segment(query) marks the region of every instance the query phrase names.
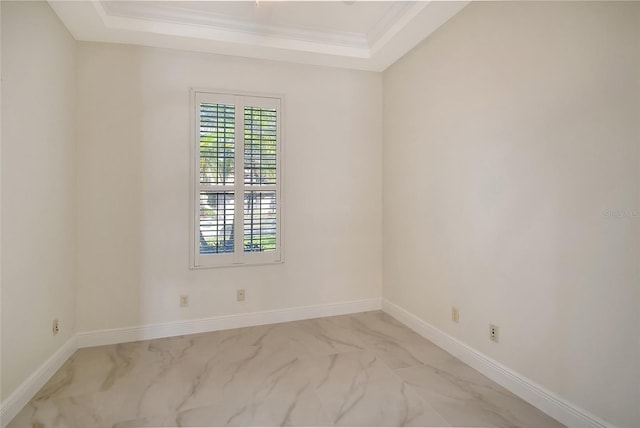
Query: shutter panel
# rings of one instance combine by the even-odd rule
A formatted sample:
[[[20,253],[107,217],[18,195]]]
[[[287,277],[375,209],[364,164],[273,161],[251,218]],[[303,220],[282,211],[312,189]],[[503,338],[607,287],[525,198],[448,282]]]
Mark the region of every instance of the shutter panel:
[[[207,185],[233,185],[234,181],[235,135],[235,106],[222,104],[201,103],[200,108],[200,184]]]
[[[274,109],[255,107],[244,107],[244,181],[245,185],[276,185],[277,121],[276,110]]]
[[[234,242],[235,194],[232,192],[220,192],[200,191],[200,255],[211,254],[234,253]]]
[[[268,252],[276,250],[277,209],[276,191],[246,191],[244,199],[244,252]]]
[[[275,191],[253,191],[260,187],[276,185],[277,171],[277,111],[271,108],[244,106],[244,182],[245,186],[244,205],[244,252],[267,252],[276,250],[277,208]]]
[[[201,186],[229,186],[231,190],[234,183],[235,157],[235,106],[227,104],[201,103],[200,108],[199,145],[199,161],[200,167],[199,180]],[[209,254],[234,253],[234,245],[235,193],[231,191],[217,191],[201,190],[199,194],[199,221],[200,227],[199,246],[201,255]]]

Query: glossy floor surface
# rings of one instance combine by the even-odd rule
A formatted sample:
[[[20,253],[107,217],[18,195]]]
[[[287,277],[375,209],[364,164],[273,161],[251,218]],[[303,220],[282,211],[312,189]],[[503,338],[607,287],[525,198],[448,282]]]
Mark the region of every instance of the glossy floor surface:
[[[216,426],[440,426],[523,427],[559,427],[563,426],[515,396],[382,312],[357,314],[84,349],[77,351],[8,426],[11,427],[83,427]]]

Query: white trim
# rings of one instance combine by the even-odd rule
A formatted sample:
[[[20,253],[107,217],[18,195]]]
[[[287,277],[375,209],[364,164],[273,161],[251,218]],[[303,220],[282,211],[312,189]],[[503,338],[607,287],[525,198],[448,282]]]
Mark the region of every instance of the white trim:
[[[360,300],[271,310],[249,313],[226,315],[208,318],[115,329],[103,330],[79,333],[77,340],[78,348],[97,346],[168,337],[246,327],[348,314],[376,310],[381,310],[381,298],[372,298]]]
[[[391,2],[387,9],[372,26],[352,32],[337,31],[312,25],[262,25],[247,14],[245,18],[229,16],[192,9],[178,2],[159,4],[152,2],[121,2],[101,0],[75,1],[47,1],[77,41],[119,43],[166,48],[325,66],[340,67],[380,72],[385,69],[442,25],[452,16],[467,5],[470,1],[427,1]]]
[[[574,404],[562,398],[518,373],[510,369],[424,321],[415,315],[386,299],[382,299],[382,310],[468,365],[475,369],[521,398],[570,428],[616,428],[616,427]]]
[[[283,209],[282,196],[282,165],[283,141],[282,120],[284,105],[284,96],[277,94],[250,93],[235,91],[221,91],[192,88],[190,92],[191,102],[192,143],[191,156],[191,192],[193,199],[191,203],[189,269],[197,269],[246,266],[283,263],[283,229],[282,214]],[[236,175],[233,184],[205,185],[200,182],[200,151],[199,116],[202,103],[234,105],[235,109],[234,117],[235,133],[235,154],[234,158]],[[272,185],[251,186],[244,182],[244,151],[245,147],[244,122],[244,113],[245,107],[273,108],[276,112],[276,183]],[[233,192],[235,196],[234,241],[234,252],[225,254],[201,254],[199,246],[200,226],[200,195],[202,191]],[[244,252],[244,198],[249,191],[275,191],[276,215],[275,250],[262,252]]]
[[[76,335],[73,335],[49,358],[33,373],[14,391],[10,394],[8,398],[2,402],[0,409],[0,426],[4,428],[23,408],[77,349]]]
[[[403,30],[430,2],[414,1],[416,2],[398,2],[393,4],[386,13],[367,33],[367,38],[370,54],[372,56],[381,49],[395,36]]]
[[[301,320],[378,310],[383,307],[380,297],[358,300],[272,310],[241,314],[234,314],[202,319],[166,323],[79,333],[73,336],[63,345],[30,376],[0,405],[0,427],[4,428],[24,407],[56,372],[73,354],[78,348],[115,344],[143,340],[199,333]]]
[[[257,39],[266,45],[274,44],[310,49],[315,49],[325,53],[331,53],[330,48],[344,50],[346,55],[359,55],[365,58],[368,52],[367,35],[361,33],[332,30],[320,30],[309,27],[290,25],[268,25],[242,18],[238,18],[200,10],[195,10],[179,6],[179,2],[166,5],[98,0],[95,4],[99,11],[105,26],[135,31],[143,29],[186,36],[190,35],[198,28],[212,39],[229,39],[253,42]]]
[[[79,333],[69,339],[10,395],[0,406],[0,426],[4,428],[19,412],[78,348],[82,348],[183,335],[325,317],[377,310],[382,310],[459,359],[546,413],[571,428],[616,428],[616,427],[517,373],[422,320],[399,306],[385,299],[372,298],[359,300],[230,315],[201,319]]]

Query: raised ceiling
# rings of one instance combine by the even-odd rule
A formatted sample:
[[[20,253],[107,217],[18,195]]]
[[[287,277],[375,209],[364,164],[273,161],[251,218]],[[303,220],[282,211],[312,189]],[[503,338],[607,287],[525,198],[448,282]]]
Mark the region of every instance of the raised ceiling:
[[[267,59],[378,71],[384,70],[463,8],[469,2],[461,1],[280,1],[273,0],[229,1],[151,1],[93,0],[89,1],[49,1],[52,7],[77,40],[144,45]]]

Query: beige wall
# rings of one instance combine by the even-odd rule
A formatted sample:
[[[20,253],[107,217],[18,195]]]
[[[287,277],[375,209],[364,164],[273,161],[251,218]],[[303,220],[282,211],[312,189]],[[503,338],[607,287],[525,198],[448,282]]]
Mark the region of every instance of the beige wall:
[[[78,330],[87,331],[377,297],[381,295],[381,224],[382,78],[380,74],[121,45],[78,43],[78,236]],[[190,87],[212,88],[285,94],[284,137],[284,207],[285,263],[280,265],[188,270],[189,215]],[[236,303],[236,288],[247,288],[247,301]],[[179,294],[190,294],[190,308],[179,308]]]
[[[2,162],[1,166],[2,230],[2,304],[1,311],[2,370],[1,399],[5,399],[70,337],[75,333],[75,184],[75,42],[47,4],[42,2],[2,2]],[[61,332],[53,338],[51,328],[53,318],[59,318]]]
[[[2,3],[2,395],[3,400],[76,331],[88,331],[375,297],[382,295],[431,324],[556,393],[623,428],[639,421],[640,369],[640,168],[639,145],[640,101],[639,4],[600,3],[473,3],[381,76],[371,73],[138,47],[74,42],[46,3]],[[189,91],[192,86],[285,94],[285,264],[271,266],[188,270],[189,198]],[[500,325],[500,344],[487,341],[488,323]],[[60,317],[62,333],[52,338],[50,330],[52,318]],[[461,308],[461,324],[449,322],[452,304]],[[247,302],[235,303],[235,288],[247,288]],[[178,295],[190,294],[190,308],[178,308]]]
[[[640,272],[640,157],[640,4],[479,2],[471,5],[384,73],[383,217],[384,231],[384,296],[427,322],[556,393],[620,427],[637,426],[640,416]],[[489,322],[500,326],[500,344],[488,340]],[[460,308],[460,325],[450,322],[451,305]],[[624,211],[622,218],[606,216],[605,211]]]

